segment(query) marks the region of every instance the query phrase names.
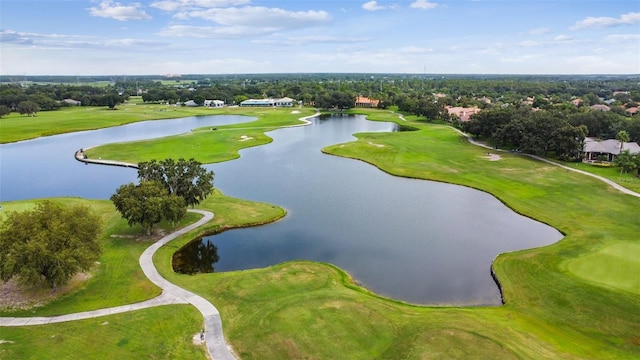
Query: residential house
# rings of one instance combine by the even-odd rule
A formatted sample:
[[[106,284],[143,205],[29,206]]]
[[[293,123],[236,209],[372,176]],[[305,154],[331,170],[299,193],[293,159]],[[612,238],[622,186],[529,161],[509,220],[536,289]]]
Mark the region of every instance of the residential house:
[[[223,107],[224,105],[224,101],[218,100],[205,100],[204,102],[204,106],[207,107],[212,107],[216,108]]]
[[[377,108],[378,105],[380,101],[375,99],[371,99],[366,97],[360,96],[358,96],[355,101],[355,107],[362,108]]]
[[[597,105],[592,105],[590,108],[597,111],[601,111],[606,112],[610,111],[610,107],[606,105],[600,104],[595,104]]]
[[[632,107],[625,110],[625,113],[630,116],[634,116],[638,114],[639,110],[639,108],[637,107]]]
[[[193,100],[189,100],[184,103],[184,106],[189,107],[196,107],[199,105]]]
[[[606,161],[613,162],[616,156],[620,154],[621,150],[620,141],[613,139],[604,140],[600,141],[593,138],[585,138],[583,150],[584,156],[584,161],[589,162],[595,161],[604,156],[606,156]],[[624,142],[622,145],[622,151],[629,150],[631,154],[640,154],[640,145],[634,142]]]
[[[454,116],[458,118],[460,121],[464,122],[469,121],[471,116],[481,111],[481,109],[477,107],[472,107],[468,108],[460,107],[445,106],[445,108],[448,112],[450,116]]]

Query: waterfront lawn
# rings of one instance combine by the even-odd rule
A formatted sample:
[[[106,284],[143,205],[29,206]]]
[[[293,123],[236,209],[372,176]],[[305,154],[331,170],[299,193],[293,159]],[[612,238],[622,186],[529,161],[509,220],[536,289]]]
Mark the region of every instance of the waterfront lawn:
[[[606,167],[582,163],[570,163],[564,162],[561,164],[574,168],[601,176],[613,181],[633,191],[640,193],[640,177],[637,176],[637,172],[633,171],[629,173],[620,173],[620,168],[616,166],[606,166]]]
[[[239,157],[238,151],[244,148],[267,144],[273,140],[264,133],[285,126],[304,124],[298,119],[314,114],[315,110],[307,108],[293,110],[277,108],[226,108],[224,113],[250,116],[257,118],[249,122],[241,124],[218,126],[215,131],[210,127],[196,129],[189,133],[155,139],[123,143],[110,144],[88,149],[85,153],[90,158],[99,158],[120,161],[137,164],[142,161],[181,157],[187,159],[193,158],[203,163],[213,163],[231,160]]]
[[[221,310],[226,336],[242,359],[341,358],[347,354],[350,359],[389,358],[502,358],[601,358],[634,359],[640,355],[640,300],[637,275],[640,271],[637,234],[640,230],[637,211],[638,199],[621,194],[596,180],[514,154],[503,154],[500,161],[488,161],[486,150],[471,145],[447,126],[410,123],[421,131],[389,134],[358,134],[359,141],[327,147],[326,152],[364,159],[391,172],[418,178],[428,178],[467,185],[491,192],[517,211],[555,226],[568,235],[561,242],[544,248],[525,250],[499,256],[494,267],[504,287],[506,305],[500,307],[452,308],[417,307],[378,297],[357,286],[344,272],[330,265],[304,261],[290,262],[262,269],[223,273],[188,275],[174,274],[170,268],[171,254],[195,235],[189,235],[160,250],[154,259],[161,273],[171,281],[208,298]],[[607,271],[616,266],[618,270],[612,274]]]
[[[228,202],[209,199],[202,205],[217,214],[205,230],[197,229],[160,249],[154,259],[160,272],[171,281],[208,298],[221,312],[225,335],[242,359],[331,358],[368,359],[373,358],[479,358],[637,359],[640,354],[640,294],[634,282],[640,269],[638,207],[640,199],[621,194],[597,180],[513,154],[501,154],[500,161],[489,161],[485,150],[472,145],[448,127],[408,121],[420,131],[388,134],[359,134],[356,142],[331,146],[323,151],[333,154],[365,160],[393,174],[456,183],[490,192],[516,211],[554,226],[567,235],[563,240],[551,246],[499,255],[494,267],[503,286],[507,304],[499,307],[451,308],[417,307],[378,297],[355,285],[345,273],[330,265],[304,261],[286,263],[262,269],[213,274],[185,275],[172,273],[170,266],[172,253],[204,231],[212,231],[229,225],[258,224],[283,215],[283,210],[270,205],[239,201]],[[96,343],[93,351],[109,353],[112,345]],[[146,322],[131,324],[134,330],[144,329]],[[180,337],[178,330],[167,329],[168,336]],[[608,272],[618,265],[614,275]]]
[[[151,308],[133,312],[90,319],[46,325],[21,327],[0,327],[0,359],[115,359],[206,359],[206,350],[203,345],[193,345],[193,336],[199,332],[203,325],[202,315],[192,305],[172,305]]]
[[[178,118],[193,116],[210,115],[217,112],[209,108],[195,107],[179,107],[157,104],[143,104],[129,103],[117,106],[115,110],[111,110],[106,107],[68,107],[53,111],[41,111],[34,117],[14,113],[0,118],[0,143],[6,143],[71,132],[104,128],[136,122],[150,120]]]
[[[103,222],[102,240],[103,252],[99,262],[91,273],[91,278],[68,293],[43,306],[23,310],[17,309],[5,309],[0,305],[0,316],[50,316],[116,306],[147,300],[160,294],[160,290],[147,279],[138,264],[139,257],[146,248],[160,237],[156,235],[150,238],[144,235],[146,230],[139,226],[130,227],[115,209],[110,201],[102,200],[88,200],[76,198],[57,198],[51,200],[61,204],[85,204],[101,215]],[[269,222],[284,216],[285,211],[277,206],[228,197],[216,191],[201,204],[200,208],[213,211],[216,216],[214,221],[198,229],[199,232],[212,232],[221,227],[245,226],[249,224]],[[2,213],[13,211],[22,211],[33,207],[38,200],[28,200],[2,203]],[[196,221],[201,215],[188,213],[184,220],[174,226],[168,223],[161,223],[159,233],[166,233]]]

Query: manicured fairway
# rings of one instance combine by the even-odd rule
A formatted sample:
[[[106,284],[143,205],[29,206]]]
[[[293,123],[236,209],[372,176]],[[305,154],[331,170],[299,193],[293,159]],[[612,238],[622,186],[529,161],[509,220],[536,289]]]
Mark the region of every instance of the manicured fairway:
[[[166,119],[213,114],[216,110],[199,107],[180,107],[157,104],[137,104],[133,102],[118,106],[115,110],[110,110],[106,107],[71,107],[53,111],[41,111],[34,117],[13,113],[0,119],[0,143],[6,143],[70,132],[103,128],[141,121],[149,120]]]
[[[201,205],[217,215],[205,230],[195,230],[160,249],[154,259],[160,272],[171,281],[209,299],[221,312],[225,335],[236,353],[243,359],[280,359],[303,358],[326,359],[438,359],[636,359],[640,358],[640,286],[636,277],[640,270],[640,199],[619,193],[598,180],[514,154],[501,154],[498,162],[487,158],[487,150],[476,147],[447,126],[416,121],[409,117],[407,122],[400,121],[395,113],[368,111],[369,116],[398,122],[419,129],[413,132],[359,134],[356,142],[328,147],[324,152],[366,161],[392,174],[461,184],[491,193],[518,212],[556,227],[566,235],[559,243],[542,248],[519,251],[498,256],[493,267],[503,287],[506,304],[498,307],[418,307],[379,297],[357,286],[346,273],[328,264],[298,261],[255,270],[195,275],[176,274],[171,269],[171,254],[203,232],[267,222],[284,216],[284,210],[271,205],[227,198],[218,194]],[[83,302],[98,303],[88,292],[79,292],[37,311],[41,314],[86,307]],[[166,341],[186,351],[176,358],[195,358],[184,348],[189,341],[182,335],[193,331],[167,327]],[[132,332],[143,333],[161,314],[144,311],[136,314],[141,320],[130,324]],[[94,343],[96,352],[120,354],[117,342]],[[133,260],[142,247],[130,240],[130,253],[122,258],[122,265]],[[48,342],[25,344],[33,354],[46,354]],[[23,329],[6,331],[0,327],[0,339],[13,341]],[[123,290],[137,282],[118,274]],[[112,233],[121,233],[125,229],[115,224]],[[107,219],[114,212],[104,207],[104,215]],[[160,149],[157,157],[162,158],[169,150]],[[85,325],[80,324],[73,333],[82,332]],[[112,291],[119,291],[114,281]]]
[[[238,157],[238,151],[244,148],[266,144],[272,141],[265,132],[284,126],[301,125],[299,118],[315,114],[315,110],[311,109],[235,108],[210,111],[220,114],[246,115],[248,122],[234,125],[218,126],[215,131],[209,127],[200,129],[184,134],[148,140],[113,144],[107,144],[87,150],[86,154],[91,158],[99,158],[134,163],[156,159],[162,159],[179,156],[188,159],[193,158],[203,163],[215,163],[234,159]]]
[[[612,242],[611,244],[595,252],[579,258],[569,260],[566,265],[570,271],[584,279],[600,284],[632,292],[636,294],[640,295],[640,256],[640,242]]]

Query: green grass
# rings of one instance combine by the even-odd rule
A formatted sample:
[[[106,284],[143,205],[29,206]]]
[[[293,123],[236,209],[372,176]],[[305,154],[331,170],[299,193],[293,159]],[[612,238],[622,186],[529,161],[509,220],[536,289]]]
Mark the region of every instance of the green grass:
[[[593,253],[567,261],[567,268],[573,273],[584,279],[598,284],[628,291],[640,295],[640,261],[640,243],[636,242],[612,242],[611,244]]]
[[[503,285],[507,304],[501,307],[457,308],[415,307],[373,295],[355,285],[346,273],[329,265],[307,262],[290,262],[263,269],[218,274],[180,275],[170,271],[170,254],[176,249],[162,248],[155,259],[163,276],[211,300],[221,311],[227,337],[241,358],[340,358],[346,355],[352,359],[389,358],[479,358],[599,358],[634,359],[640,355],[640,300],[637,276],[640,272],[638,238],[640,223],[637,211],[639,200],[619,193],[597,180],[514,154],[501,154],[502,160],[493,162],[486,159],[486,150],[477,148],[446,126],[409,122],[420,131],[388,134],[358,134],[359,141],[327,147],[326,152],[366,160],[393,174],[462,184],[493,193],[514,210],[557,227],[567,235],[561,242],[548,247],[505,254],[498,257],[494,267]],[[622,239],[634,245],[606,250],[602,250]],[[625,254],[624,261],[609,258],[613,254]],[[615,274],[608,273],[614,263],[621,267]],[[176,248],[190,239],[186,237],[173,244]],[[585,277],[592,270],[597,281]]]
[[[172,253],[201,233],[267,222],[283,215],[283,210],[270,205],[238,200],[227,201],[217,195],[202,205],[216,213],[215,220],[203,229],[197,229],[160,249],[154,259],[161,273],[170,280],[207,298],[220,309],[226,337],[242,359],[337,358],[362,359],[490,358],[511,359],[637,359],[640,355],[640,287],[637,281],[640,270],[640,232],[639,199],[619,193],[598,180],[513,154],[503,154],[500,161],[487,161],[486,150],[471,145],[462,137],[446,126],[414,121],[409,116],[407,124],[420,130],[414,132],[359,134],[358,141],[328,147],[324,152],[367,161],[392,174],[460,184],[491,193],[517,212],[550,224],[566,234],[563,240],[551,246],[499,255],[493,266],[503,286],[506,306],[460,308],[418,307],[379,297],[357,286],[347,274],[332,265],[304,261],[290,262],[262,269],[213,274],[185,275],[172,273],[170,265]],[[141,316],[139,325],[130,325],[137,332],[160,315],[136,311]],[[371,112],[369,116],[400,122],[396,115],[385,112]],[[181,345],[180,330],[170,329],[169,343]],[[69,303],[81,303],[89,294],[79,292],[68,298]],[[95,352],[111,351],[113,344],[95,344]],[[11,340],[3,327],[1,339]],[[158,158],[166,154],[167,149],[159,149]],[[82,332],[84,324],[73,330]],[[11,331],[28,331],[32,328]]]
[[[633,191],[640,193],[640,177],[637,176],[637,172],[627,173],[621,173],[619,167],[615,166],[610,166],[606,167],[581,163],[563,163],[563,165],[585,171],[604,177],[617,183]]]
[[[167,105],[140,103],[136,100],[116,107],[116,110],[110,110],[106,107],[69,107],[53,111],[41,111],[34,117],[13,113],[4,117],[0,118],[0,143],[6,143],[77,131],[97,129],[148,120],[167,119],[194,116],[209,115],[213,114],[215,110],[199,107],[178,107]]]
[[[193,158],[203,163],[212,163],[230,160],[239,157],[238,151],[244,148],[266,144],[273,140],[264,133],[279,127],[302,124],[298,118],[315,114],[315,109],[296,109],[296,113],[291,109],[257,108],[226,108],[222,110],[211,110],[212,113],[246,115],[256,119],[248,118],[249,122],[241,124],[218,126],[216,131],[209,127],[197,129],[189,133],[156,139],[123,143],[109,144],[89,149],[85,152],[89,158],[100,158],[135,163],[156,159],[175,158],[179,156],[187,159]]]
[[[77,321],[37,326],[0,328],[0,340],[8,341],[0,344],[0,359],[106,359],[205,359],[206,350],[203,345],[197,346],[192,344],[192,338],[203,326],[202,315],[191,305],[172,305],[158,307],[122,314]]]

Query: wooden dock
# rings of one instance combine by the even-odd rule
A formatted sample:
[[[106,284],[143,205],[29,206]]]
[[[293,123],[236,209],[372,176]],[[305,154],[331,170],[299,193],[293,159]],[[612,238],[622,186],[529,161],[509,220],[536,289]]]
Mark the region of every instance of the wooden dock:
[[[74,156],[76,160],[82,162],[86,164],[96,164],[114,166],[126,167],[138,169],[138,165],[130,163],[116,161],[97,159],[89,159],[84,153],[84,149],[79,149],[81,150],[76,151]]]

